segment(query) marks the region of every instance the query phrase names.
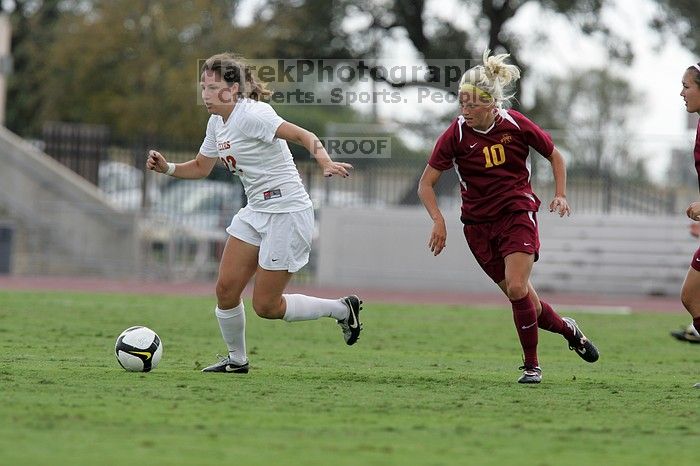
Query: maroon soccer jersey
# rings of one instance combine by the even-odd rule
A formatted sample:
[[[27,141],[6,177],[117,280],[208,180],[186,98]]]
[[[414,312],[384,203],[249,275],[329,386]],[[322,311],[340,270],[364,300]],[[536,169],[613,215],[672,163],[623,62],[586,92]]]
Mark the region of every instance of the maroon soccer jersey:
[[[455,168],[460,179],[462,203],[462,220],[467,223],[480,223],[492,221],[505,213],[520,211],[537,211],[541,202],[533,193],[530,183],[530,173],[529,148],[531,147],[544,156],[549,157],[554,149],[554,145],[550,136],[534,123],[515,110],[500,110],[492,127],[485,131],[479,131],[468,126],[462,116],[458,117],[439,138],[428,162],[430,166],[440,171]]]

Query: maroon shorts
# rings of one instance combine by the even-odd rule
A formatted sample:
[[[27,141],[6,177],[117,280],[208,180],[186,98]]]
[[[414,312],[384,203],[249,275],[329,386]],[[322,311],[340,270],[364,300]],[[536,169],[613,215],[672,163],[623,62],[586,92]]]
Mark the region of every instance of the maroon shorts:
[[[700,271],[700,247],[695,253],[692,260],[691,265],[692,268],[698,271]]]
[[[469,247],[480,266],[494,282],[499,283],[505,279],[505,265],[504,258],[513,252],[522,252],[534,255],[537,262],[540,246],[536,216],[536,212],[514,212],[506,215],[495,221],[487,223],[465,225],[463,231]]]

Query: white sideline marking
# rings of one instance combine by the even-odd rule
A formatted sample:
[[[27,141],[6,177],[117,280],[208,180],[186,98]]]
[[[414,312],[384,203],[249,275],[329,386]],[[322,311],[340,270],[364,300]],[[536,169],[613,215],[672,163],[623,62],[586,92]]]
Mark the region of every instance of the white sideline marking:
[[[594,314],[617,315],[628,315],[632,313],[631,307],[627,306],[592,305],[562,305],[552,304],[552,306],[560,315],[562,310],[585,313]]]

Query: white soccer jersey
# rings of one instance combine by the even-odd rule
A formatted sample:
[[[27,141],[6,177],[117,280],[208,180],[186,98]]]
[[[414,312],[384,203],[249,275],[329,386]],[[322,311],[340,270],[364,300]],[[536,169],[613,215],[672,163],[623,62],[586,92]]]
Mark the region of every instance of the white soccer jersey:
[[[207,123],[206,135],[199,151],[202,155],[213,158],[218,156],[230,171],[241,179],[248,201],[249,208],[256,211],[272,213],[293,212],[303,210],[313,205],[303,185],[286,141],[275,137],[276,130],[284,121],[269,104],[242,97],[237,102],[226,123],[220,115],[212,115]]]

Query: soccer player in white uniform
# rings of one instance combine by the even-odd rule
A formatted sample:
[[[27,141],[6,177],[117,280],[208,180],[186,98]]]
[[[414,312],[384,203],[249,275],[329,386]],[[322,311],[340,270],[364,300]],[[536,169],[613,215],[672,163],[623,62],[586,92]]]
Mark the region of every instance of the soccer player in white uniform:
[[[234,216],[227,230],[229,235],[222,255],[216,287],[217,305],[215,311],[223,338],[228,348],[228,357],[202,370],[208,372],[248,373],[249,367],[245,338],[245,313],[241,294],[252,277],[256,276],[252,304],[258,316],[270,319],[283,319],[289,322],[331,317],[338,321],[347,345],[354,345],[361,331],[359,316],[362,302],[354,295],[338,299],[325,299],[298,294],[283,294],[293,274],[308,262],[314,224],[313,207],[293,161],[287,142],[291,141],[307,148],[322,168],[324,176],[349,176],[350,164],[332,161],[315,134],[280,118],[271,106],[259,99],[269,96],[270,92],[252,76],[248,68],[232,54],[224,53],[209,57],[202,66],[201,83],[202,98],[210,115],[205,138],[195,159],[179,164],[168,163],[164,156],[155,150],[150,150],[146,164],[148,169],[179,178],[196,179],[208,176],[219,159],[241,180],[249,203]]]

